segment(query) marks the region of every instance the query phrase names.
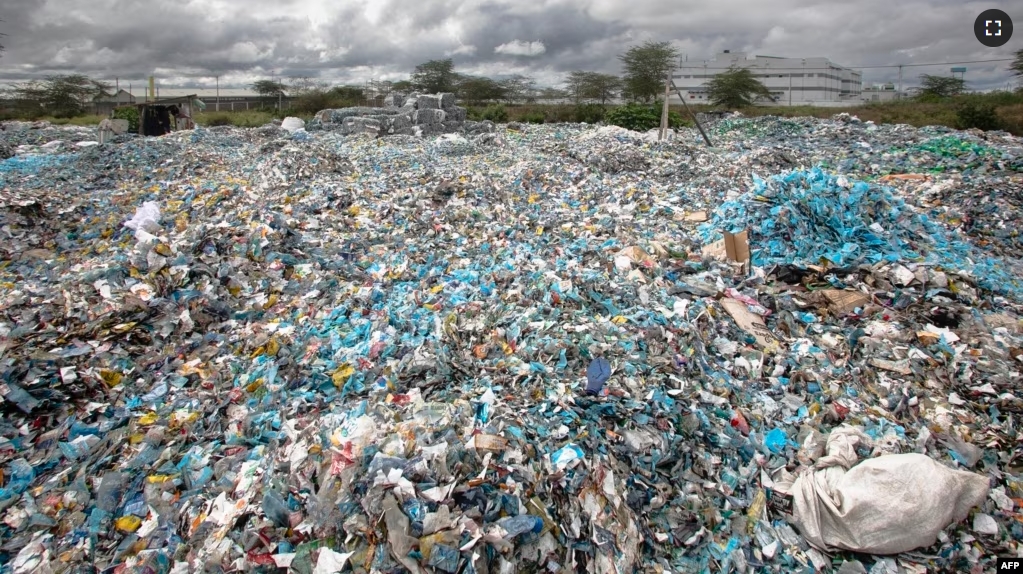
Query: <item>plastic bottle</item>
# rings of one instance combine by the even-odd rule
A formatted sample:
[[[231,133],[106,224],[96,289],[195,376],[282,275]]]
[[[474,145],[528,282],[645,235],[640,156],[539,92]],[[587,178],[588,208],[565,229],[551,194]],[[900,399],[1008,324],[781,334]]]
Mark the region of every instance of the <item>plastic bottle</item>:
[[[509,539],[527,532],[538,533],[542,532],[544,524],[543,520],[539,517],[528,514],[504,518],[498,521],[496,524],[506,531],[505,539]]]
[[[95,497],[96,507],[106,513],[111,514],[115,512],[119,506],[124,488],[124,476],[119,472],[108,472],[102,478]]]

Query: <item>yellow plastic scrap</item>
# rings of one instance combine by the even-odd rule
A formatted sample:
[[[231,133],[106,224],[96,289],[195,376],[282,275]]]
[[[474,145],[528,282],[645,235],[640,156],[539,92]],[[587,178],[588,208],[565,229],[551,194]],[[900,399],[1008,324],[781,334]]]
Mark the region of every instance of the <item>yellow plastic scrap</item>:
[[[169,427],[173,430],[194,422],[198,419],[199,415],[198,412],[193,412],[189,413],[185,412],[174,412],[171,417]]]
[[[280,348],[280,344],[276,337],[270,339],[266,345],[266,355],[273,357],[276,356]],[[276,300],[276,294],[271,298]]]
[[[274,293],[268,297],[267,302],[263,304],[263,310],[267,310],[271,308],[278,302],[279,298],[278,294]]]
[[[145,426],[154,424],[157,420],[158,416],[156,412],[150,411],[139,418],[138,424]]]
[[[117,386],[121,383],[123,376],[122,374],[116,371],[105,369],[100,370],[100,376],[103,381],[108,386],[112,388]]]
[[[348,363],[341,364],[331,377],[335,386],[340,389],[354,373],[355,369]]]
[[[132,533],[139,529],[141,525],[141,519],[132,515],[122,516],[115,521],[115,525],[118,530],[128,533]]]

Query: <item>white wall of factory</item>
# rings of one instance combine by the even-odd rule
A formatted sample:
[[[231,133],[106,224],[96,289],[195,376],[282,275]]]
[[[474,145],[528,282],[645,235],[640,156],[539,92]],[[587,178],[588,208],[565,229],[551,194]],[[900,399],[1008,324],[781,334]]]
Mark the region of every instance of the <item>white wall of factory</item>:
[[[673,75],[675,85],[688,103],[708,103],[706,84],[716,75],[726,71],[732,66],[749,69],[757,79],[769,89],[775,102],[757,102],[766,105],[794,105],[841,106],[862,104],[862,77],[861,72],[836,64],[824,57],[796,58],[785,58],[766,56],[747,57],[746,53],[725,51],[709,61],[684,61]],[[673,99],[678,100],[677,94]]]

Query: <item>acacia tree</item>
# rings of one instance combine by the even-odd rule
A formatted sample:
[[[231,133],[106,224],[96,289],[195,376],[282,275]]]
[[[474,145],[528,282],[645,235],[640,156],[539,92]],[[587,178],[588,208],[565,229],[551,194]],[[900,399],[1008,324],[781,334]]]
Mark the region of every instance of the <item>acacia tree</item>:
[[[303,76],[299,77],[291,78],[287,87],[282,89],[295,96],[301,96],[312,92],[327,90],[327,83],[321,80],[317,80],[312,78]],[[276,92],[272,95],[276,96]]]
[[[536,99],[536,88],[534,79],[520,74],[515,74],[499,82],[504,93],[502,97],[509,102],[522,102],[533,103]]]
[[[569,92],[577,104],[587,100],[597,100],[603,105],[609,100],[613,99],[621,90],[623,84],[621,79],[615,75],[582,71],[573,71],[569,75],[566,85]]]
[[[539,98],[546,100],[558,100],[567,98],[571,95],[568,90],[552,87],[544,87],[539,90]]]
[[[111,86],[104,82],[92,79],[81,74],[47,76],[44,80],[34,80],[14,85],[10,92],[15,98],[38,105],[47,112],[57,117],[72,117],[84,114],[92,101],[97,97],[113,95]]]
[[[752,73],[749,69],[733,66],[726,71],[717,75],[705,84],[708,90],[709,99],[712,105],[719,105],[733,109],[751,106],[757,100],[761,98],[771,99],[770,92]]]
[[[457,92],[460,98],[468,104],[474,106],[479,105],[485,102],[490,102],[506,98],[506,88],[500,83],[490,78],[478,76],[462,76],[458,84]]]
[[[625,53],[618,56],[624,67],[623,81],[626,93],[629,98],[646,102],[652,101],[663,91],[668,72],[672,70],[679,55],[679,51],[668,42],[655,42],[649,41],[640,46],[634,46],[628,49]]]
[[[417,65],[411,77],[411,83],[415,89],[428,93],[453,92],[458,82],[458,76],[455,72],[452,59],[448,58],[444,60],[433,60]]]
[[[925,74],[920,76],[921,82],[921,86],[916,89],[918,97],[926,98],[947,98],[962,94],[966,88],[965,81],[961,78],[946,76],[938,76]]]
[[[1015,58],[1014,62],[1010,65],[1010,69],[1014,72],[1014,75],[1023,77],[1023,48],[1015,52]]]
[[[251,88],[264,99],[264,102],[268,101],[275,102],[285,95],[286,89],[282,81],[266,80],[260,80],[250,85]]]

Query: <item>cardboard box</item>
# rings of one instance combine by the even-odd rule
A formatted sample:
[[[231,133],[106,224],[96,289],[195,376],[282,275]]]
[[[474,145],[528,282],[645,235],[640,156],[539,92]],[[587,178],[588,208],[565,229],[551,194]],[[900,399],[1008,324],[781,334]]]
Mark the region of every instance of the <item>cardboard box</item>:
[[[705,246],[702,251],[704,256],[727,260],[740,264],[742,273],[748,273],[750,266],[750,251],[748,239],[748,231],[743,231],[736,234],[724,232],[724,239]]]
[[[726,256],[732,261],[747,264],[750,258],[750,252],[748,238],[748,231],[745,230],[737,234],[733,234],[728,232],[724,232],[724,239]]]

